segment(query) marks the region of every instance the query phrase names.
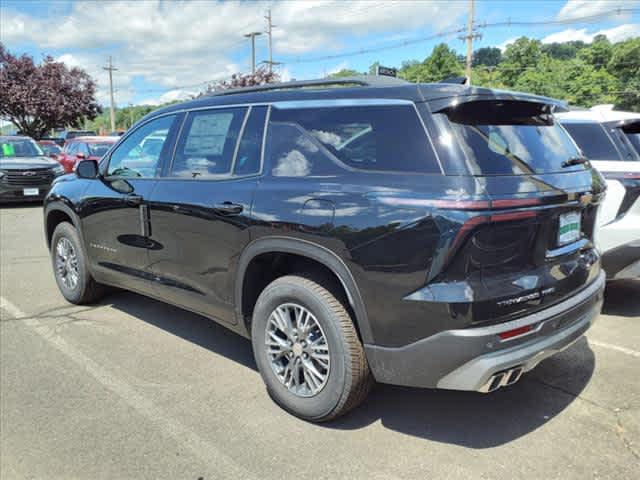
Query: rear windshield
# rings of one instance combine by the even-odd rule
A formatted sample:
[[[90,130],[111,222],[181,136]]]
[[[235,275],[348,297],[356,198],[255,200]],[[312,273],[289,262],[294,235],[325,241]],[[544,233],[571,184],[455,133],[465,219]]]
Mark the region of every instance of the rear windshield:
[[[619,151],[621,155],[623,160],[628,161],[636,161],[640,160],[640,157],[627,135],[623,131],[620,127],[610,127],[609,132],[612,139]]]
[[[88,146],[91,156],[95,156],[100,157],[104,156],[113,144],[114,143],[89,143]]]
[[[453,129],[465,153],[470,171],[475,175],[516,175],[574,171],[588,168],[583,164],[563,166],[563,162],[581,155],[565,131],[556,123],[548,125],[511,125],[507,124],[493,125],[477,125],[452,122]]]
[[[636,152],[640,155],[640,133],[626,133],[626,135],[630,142],[635,148]]]
[[[620,155],[612,141],[603,128],[599,123],[572,123],[568,122],[562,124],[569,132],[586,157],[592,160],[620,160]]]

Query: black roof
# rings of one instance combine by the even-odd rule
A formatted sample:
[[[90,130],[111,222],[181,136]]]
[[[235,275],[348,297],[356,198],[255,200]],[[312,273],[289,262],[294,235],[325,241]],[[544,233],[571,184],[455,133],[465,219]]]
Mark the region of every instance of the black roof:
[[[380,98],[387,99],[400,99],[418,102],[429,102],[432,111],[439,111],[459,103],[480,100],[515,100],[542,103],[553,106],[558,110],[566,110],[567,106],[563,101],[540,96],[517,92],[513,92],[449,83],[415,84],[398,78],[366,75],[354,77],[294,82],[290,82],[216,92],[188,101],[171,105],[152,112],[146,118],[181,110],[213,106],[236,105],[301,100],[354,99]]]

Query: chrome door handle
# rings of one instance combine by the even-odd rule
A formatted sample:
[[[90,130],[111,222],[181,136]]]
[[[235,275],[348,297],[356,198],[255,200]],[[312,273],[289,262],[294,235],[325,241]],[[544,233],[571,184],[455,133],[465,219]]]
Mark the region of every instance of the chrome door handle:
[[[243,210],[243,206],[239,204],[231,203],[233,202],[226,201],[226,202],[215,204],[213,208],[218,213],[227,215],[234,214],[240,214]]]

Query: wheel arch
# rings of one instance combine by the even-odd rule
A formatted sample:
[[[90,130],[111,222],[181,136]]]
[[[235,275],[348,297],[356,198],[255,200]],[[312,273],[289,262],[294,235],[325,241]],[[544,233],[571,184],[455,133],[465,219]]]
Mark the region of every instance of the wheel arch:
[[[245,323],[243,308],[243,300],[246,272],[252,261],[261,255],[271,253],[291,254],[311,260],[320,264],[332,272],[339,281],[346,294],[348,302],[354,313],[356,325],[364,343],[373,343],[373,337],[365,306],[355,280],[348,267],[338,255],[325,247],[306,240],[286,237],[267,237],[255,240],[246,247],[239,258],[234,291],[234,302],[237,322],[241,325]]]
[[[83,237],[80,222],[77,215],[71,207],[59,201],[55,201],[46,205],[44,212],[44,220],[45,236],[47,247],[51,248],[51,239],[56,226],[63,221],[70,221],[76,229],[82,241],[83,241]]]

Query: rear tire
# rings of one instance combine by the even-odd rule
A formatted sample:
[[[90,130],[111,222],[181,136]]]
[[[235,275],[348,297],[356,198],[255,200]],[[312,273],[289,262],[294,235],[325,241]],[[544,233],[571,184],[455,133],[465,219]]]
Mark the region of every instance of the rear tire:
[[[291,413],[306,420],[320,422],[332,420],[348,412],[365,399],[373,382],[364,351],[353,322],[344,305],[331,293],[314,279],[290,275],[277,279],[267,286],[258,298],[254,311],[251,329],[253,349],[257,365],[271,397],[282,407]],[[277,328],[285,324],[292,328]]]
[[[87,259],[78,233],[74,226],[67,222],[61,222],[54,230],[51,241],[51,253],[54,275],[60,291],[67,301],[76,304],[85,304],[94,302],[102,297],[106,291],[105,287],[94,280],[87,267]]]

